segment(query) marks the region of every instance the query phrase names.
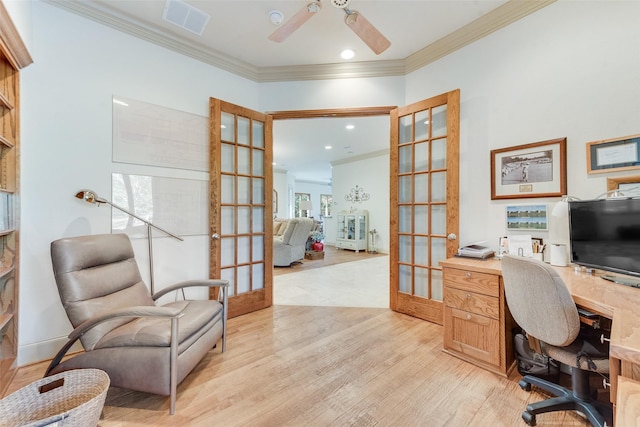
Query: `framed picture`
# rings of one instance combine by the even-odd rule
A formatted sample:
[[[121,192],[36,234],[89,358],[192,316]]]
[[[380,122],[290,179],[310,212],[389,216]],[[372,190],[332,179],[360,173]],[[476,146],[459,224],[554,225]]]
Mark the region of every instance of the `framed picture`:
[[[640,176],[625,176],[627,177],[607,178],[607,192],[610,192],[614,190],[619,190],[627,197],[635,197],[640,196]]]
[[[566,194],[566,137],[551,140],[498,149],[491,151],[491,199],[535,198],[540,197],[559,197]]]
[[[506,209],[506,228],[510,231],[535,230],[548,230],[548,225],[547,204],[538,204],[536,205],[529,205],[507,206]]]
[[[589,174],[616,171],[631,170],[640,168],[640,134],[625,137],[593,142],[587,143],[587,171]]]

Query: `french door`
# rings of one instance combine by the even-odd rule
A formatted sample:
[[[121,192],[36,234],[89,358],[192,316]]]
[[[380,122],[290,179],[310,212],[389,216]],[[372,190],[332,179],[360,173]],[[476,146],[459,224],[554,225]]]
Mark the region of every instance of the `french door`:
[[[216,99],[210,98],[210,237],[210,277],[224,279],[230,281],[229,317],[234,317],[271,306],[273,273],[272,252],[272,196],[273,177],[272,172],[272,117],[268,115]],[[217,298],[217,289],[212,289],[211,298]]]
[[[454,255],[457,249],[459,191],[459,89],[425,100],[392,110],[390,114],[391,124],[390,165],[391,212],[390,243],[390,303],[391,309],[439,324],[443,324],[443,282],[440,261]]]

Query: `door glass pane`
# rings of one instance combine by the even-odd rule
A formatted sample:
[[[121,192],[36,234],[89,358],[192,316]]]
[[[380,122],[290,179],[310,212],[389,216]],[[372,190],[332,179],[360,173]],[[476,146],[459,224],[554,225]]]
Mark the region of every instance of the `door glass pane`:
[[[250,150],[246,147],[238,146],[238,160],[237,173],[246,175],[250,174]]]
[[[264,261],[264,237],[260,235],[255,235],[257,236],[253,236],[252,257],[252,262],[259,261]]]
[[[250,237],[247,236],[237,237],[238,247],[237,260],[239,264],[249,263],[251,255],[250,248]]]
[[[428,202],[428,188],[429,190],[428,184],[429,174],[425,173],[421,173],[423,174],[418,174],[414,176],[415,187],[414,202]]]
[[[431,169],[446,169],[446,139],[442,139],[435,140],[431,142],[432,152],[432,160]]]
[[[446,105],[442,106],[436,107],[432,109],[432,138],[435,138],[446,135],[447,131],[447,122]]]
[[[262,176],[264,176],[264,152],[261,150],[254,150],[256,149],[252,150],[253,154],[253,166],[252,171],[253,175]]]
[[[235,234],[235,207],[222,206],[221,209],[221,234],[226,235]]]
[[[251,195],[250,188],[250,179],[246,177],[238,177],[238,204],[249,204]]]
[[[260,289],[264,288],[264,264],[260,263],[256,264],[253,264],[252,269],[253,267],[253,275],[252,279],[253,285],[253,289]]]
[[[235,294],[234,286],[235,282],[235,268],[225,268],[227,269],[222,269],[220,272],[220,279],[229,281],[230,286],[227,288],[228,292],[228,296],[236,295]]]
[[[442,270],[435,270],[431,269],[431,289],[432,299],[438,301],[443,301],[443,289]]]
[[[414,208],[415,215],[414,222],[414,232],[418,234],[428,234],[428,205],[416,205]]]
[[[250,207],[237,207],[238,215],[238,234],[245,234],[250,233],[251,229],[250,227],[251,223],[250,212]]]
[[[446,231],[446,205],[432,205],[431,210],[431,234],[443,235],[447,234]]]
[[[429,168],[429,146],[428,142],[424,142],[420,143],[415,143],[415,171],[427,171]]]
[[[251,270],[250,266],[241,266],[237,268],[237,284],[238,294],[245,293],[251,291],[251,278],[250,276]]]
[[[399,261],[406,263],[411,263],[411,257],[412,253],[411,246],[411,236],[406,236],[402,235],[404,236],[399,236]]]
[[[264,179],[260,178],[252,178],[253,188],[253,204],[264,204]]]
[[[412,195],[411,176],[401,176],[398,183],[399,187],[398,192],[398,199],[400,203],[410,203],[412,200]]]
[[[412,171],[412,158],[411,154],[412,146],[410,145],[406,145],[399,148],[399,173],[408,173]]]
[[[431,191],[431,202],[446,202],[446,172],[431,173],[432,182]]]
[[[411,266],[401,265],[399,267],[399,291],[405,293],[410,294],[412,286],[411,285]]]
[[[411,224],[411,220],[412,206],[399,206],[399,216],[398,220],[399,222],[399,232],[404,233],[410,233],[412,225]]]
[[[429,113],[429,109],[424,111],[420,111],[415,114],[415,141],[425,140],[428,139]]]
[[[440,262],[446,259],[446,238],[435,238],[435,237],[431,239],[431,266],[438,266]]]
[[[260,207],[254,207],[253,210],[253,232],[256,233],[260,233],[265,231],[264,224],[264,208]]]
[[[227,238],[222,237],[220,241],[221,243],[221,266],[230,266],[235,264],[235,238],[231,237]]]
[[[414,236],[414,263],[418,265],[427,266],[429,261],[428,254],[428,237]]]
[[[250,119],[243,117],[239,117],[237,122],[238,126],[238,143],[240,144],[249,145],[250,139],[250,131],[249,133],[250,125]]]
[[[355,240],[355,217],[351,216],[350,216],[348,217],[347,218],[347,239],[350,240]]]
[[[408,116],[403,116],[399,118],[399,142],[400,144],[409,142],[413,141],[413,115],[406,115]]]
[[[253,147],[260,148],[264,148],[264,123],[259,121],[252,121],[253,131]]]
[[[221,172],[234,172],[235,162],[234,146],[229,144],[224,144],[224,142],[221,146]]]
[[[359,216],[359,229],[358,227],[359,235],[359,240],[366,240],[366,224],[365,217],[363,216]]]
[[[221,203],[226,204],[230,204],[235,202],[235,177],[228,175],[221,175]]]
[[[235,142],[234,131],[234,115],[228,113],[222,112],[221,115],[221,139],[224,141]]]
[[[428,299],[429,293],[429,270],[424,268],[420,268],[416,267],[414,270],[414,277],[415,295],[423,297]]]

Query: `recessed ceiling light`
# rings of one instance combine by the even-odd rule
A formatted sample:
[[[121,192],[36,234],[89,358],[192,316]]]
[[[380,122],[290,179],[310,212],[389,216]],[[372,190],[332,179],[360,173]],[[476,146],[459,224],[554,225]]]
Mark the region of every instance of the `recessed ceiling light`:
[[[328,145],[327,144],[324,148],[326,149],[324,150],[331,150],[332,148],[332,146]]]
[[[347,130],[352,130],[356,127],[353,124],[349,124],[345,126]]]
[[[128,106],[129,105],[125,102],[114,98],[113,101],[114,104],[116,104],[124,106]]]
[[[346,60],[351,59],[355,56],[355,52],[353,50],[349,49],[346,49],[342,51],[340,55],[342,58]]]

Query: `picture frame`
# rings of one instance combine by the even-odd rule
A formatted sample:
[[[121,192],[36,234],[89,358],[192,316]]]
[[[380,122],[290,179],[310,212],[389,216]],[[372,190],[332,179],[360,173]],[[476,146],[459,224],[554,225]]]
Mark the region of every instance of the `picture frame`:
[[[551,197],[560,197],[567,194],[566,159],[566,138],[559,138],[550,140],[491,150],[491,200],[504,199]]]
[[[528,205],[510,205],[505,207],[506,221],[506,229],[509,231],[528,231],[532,230],[541,231],[548,229],[548,208],[546,204],[532,204]]]
[[[587,170],[588,174],[603,173],[613,171],[620,171],[640,169],[640,134],[586,143],[587,165]]]
[[[611,178],[607,178],[607,193],[611,192],[615,190],[619,190],[624,193],[625,196],[631,197],[635,197],[640,196],[640,174],[635,176],[630,176]]]

